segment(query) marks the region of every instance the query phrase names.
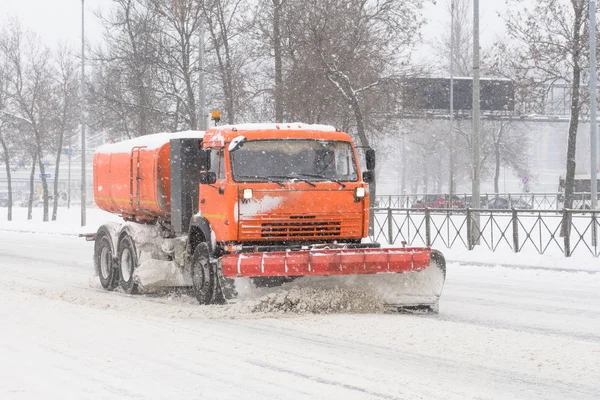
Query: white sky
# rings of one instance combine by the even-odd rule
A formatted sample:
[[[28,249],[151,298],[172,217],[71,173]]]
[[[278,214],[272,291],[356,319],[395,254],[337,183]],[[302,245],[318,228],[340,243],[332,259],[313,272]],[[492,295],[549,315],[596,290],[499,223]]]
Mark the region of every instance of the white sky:
[[[60,41],[66,41],[74,46],[78,46],[81,39],[81,0],[0,0],[0,23],[4,22],[8,17],[17,17],[24,29],[33,31],[41,36],[45,44],[53,46]],[[85,15],[86,35],[89,40],[96,41],[101,38],[101,29],[93,11],[100,9],[106,9],[107,4],[111,4],[109,0],[85,0]]]
[[[81,0],[0,0],[0,24],[9,16],[17,16],[24,28],[34,31],[39,34],[47,45],[53,46],[59,41],[66,41],[75,46],[79,45],[81,38]],[[504,33],[504,23],[497,13],[504,13],[506,6],[503,0],[480,0],[481,22],[481,42],[483,46],[491,43],[497,37]],[[425,8],[425,16],[428,22],[423,28],[423,38],[425,43],[417,56],[417,60],[426,58],[431,51],[427,43],[439,36],[439,29],[447,25],[449,17],[446,13],[446,5],[449,0],[437,0],[436,5],[428,4]],[[101,28],[93,11],[106,10],[111,0],[85,0],[86,39],[94,43],[101,39]]]
[[[427,22],[422,29],[423,45],[419,50],[415,58],[416,61],[423,61],[429,58],[433,51],[429,44],[440,36],[440,29],[444,29],[448,27],[450,23],[450,16],[447,11],[449,0],[437,0],[435,5],[428,3],[425,8],[424,13]],[[480,0],[480,43],[482,47],[490,46],[497,38],[502,37],[505,33],[505,25],[502,18],[505,14],[507,7],[504,0]]]

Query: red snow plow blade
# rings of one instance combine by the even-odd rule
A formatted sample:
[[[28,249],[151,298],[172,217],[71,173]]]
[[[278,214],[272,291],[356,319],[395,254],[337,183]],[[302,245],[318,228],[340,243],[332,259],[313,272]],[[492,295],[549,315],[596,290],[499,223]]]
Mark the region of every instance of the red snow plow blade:
[[[224,276],[229,277],[259,277],[354,275],[390,273],[403,273],[423,270],[429,267],[432,251],[428,248],[410,248],[406,249],[398,248],[387,249],[373,248],[363,249],[328,249],[230,254],[222,256],[221,263]]]
[[[221,269],[225,277],[234,278],[251,277],[254,281],[267,278],[267,282],[291,282],[290,285],[302,285],[311,287],[356,289],[369,292],[383,303],[387,309],[394,311],[418,311],[423,310],[437,312],[439,301],[445,281],[445,259],[439,251],[428,248],[393,248],[389,249],[371,248],[313,249],[309,250],[229,254],[221,257]],[[286,281],[287,277],[294,281]]]

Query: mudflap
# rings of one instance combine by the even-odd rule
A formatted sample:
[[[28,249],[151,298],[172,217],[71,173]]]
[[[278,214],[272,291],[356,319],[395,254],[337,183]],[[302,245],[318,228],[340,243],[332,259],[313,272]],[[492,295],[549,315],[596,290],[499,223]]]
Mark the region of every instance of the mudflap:
[[[214,304],[224,304],[231,300],[235,299],[238,295],[235,285],[235,280],[231,278],[224,276],[222,268],[220,263],[214,261],[214,269],[216,272],[216,283],[214,291]]]

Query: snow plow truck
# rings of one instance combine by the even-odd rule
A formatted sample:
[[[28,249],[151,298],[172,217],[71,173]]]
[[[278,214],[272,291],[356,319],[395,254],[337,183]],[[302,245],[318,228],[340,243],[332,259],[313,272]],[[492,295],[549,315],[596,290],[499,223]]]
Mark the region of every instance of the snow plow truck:
[[[295,281],[330,281],[335,285],[354,285],[375,290],[387,307],[393,310],[421,309],[436,312],[445,278],[445,261],[441,252],[428,248],[384,248],[368,240],[369,210],[368,183],[374,179],[375,155],[372,149],[365,150],[366,170],[361,174],[357,151],[350,136],[330,126],[296,124],[248,124],[212,127],[205,132],[193,131],[148,135],[99,147],[94,155],[93,176],[95,202],[100,209],[122,216],[122,222],[105,224],[86,238],[95,242],[94,265],[102,287],[108,291],[119,287],[126,293],[178,287],[189,287],[200,304],[223,304],[237,297],[236,282],[250,282],[257,288],[293,285]]]

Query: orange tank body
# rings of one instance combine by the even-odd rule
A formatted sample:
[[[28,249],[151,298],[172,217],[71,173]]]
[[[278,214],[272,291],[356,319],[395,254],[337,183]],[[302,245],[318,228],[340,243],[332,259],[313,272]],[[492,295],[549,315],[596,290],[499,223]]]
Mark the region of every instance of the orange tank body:
[[[203,132],[197,131],[154,134],[102,146],[95,152],[93,170],[94,195],[97,206],[106,211],[122,215],[126,219],[141,221],[145,220],[168,219],[170,214],[170,151],[169,140],[174,138],[197,137],[202,138]]]

